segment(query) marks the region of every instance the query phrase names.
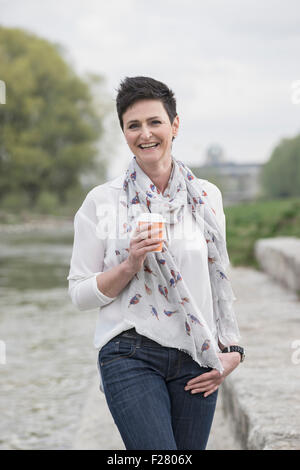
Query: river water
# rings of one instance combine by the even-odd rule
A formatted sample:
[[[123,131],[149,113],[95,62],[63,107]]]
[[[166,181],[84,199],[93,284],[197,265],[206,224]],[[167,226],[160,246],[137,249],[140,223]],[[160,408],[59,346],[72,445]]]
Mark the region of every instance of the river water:
[[[93,346],[93,339],[97,310],[81,312],[74,307],[68,294],[68,276],[73,237],[73,224],[70,222],[57,227],[37,229],[0,230],[0,343],[1,347],[0,368],[0,449],[70,449],[75,438],[84,404],[90,385],[98,374],[96,363],[97,353]]]

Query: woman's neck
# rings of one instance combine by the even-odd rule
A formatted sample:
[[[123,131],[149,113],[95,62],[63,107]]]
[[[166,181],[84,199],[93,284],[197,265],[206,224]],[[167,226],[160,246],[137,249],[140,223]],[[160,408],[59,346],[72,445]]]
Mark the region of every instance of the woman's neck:
[[[161,165],[160,167],[150,168],[149,167],[145,168],[142,164],[139,164],[143,170],[155,185],[162,194],[165,190],[168,184],[169,179],[172,171],[173,163],[171,158],[167,165]]]

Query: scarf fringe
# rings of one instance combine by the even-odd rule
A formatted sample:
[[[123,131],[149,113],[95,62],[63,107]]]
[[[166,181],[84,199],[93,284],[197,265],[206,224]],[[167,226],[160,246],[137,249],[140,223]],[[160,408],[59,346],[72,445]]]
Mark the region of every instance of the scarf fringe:
[[[193,354],[189,351],[176,346],[175,349],[179,349],[180,351],[189,355],[200,367],[216,369],[222,374],[224,369],[220,360],[213,362],[205,360],[205,363],[200,361],[197,356]],[[132,328],[134,327],[137,332],[141,335],[145,336],[155,342],[158,342],[151,331],[144,329],[146,328],[141,328],[134,323],[129,321],[128,319],[124,319],[124,323]],[[174,349],[174,344],[169,343],[166,341],[160,338],[158,343],[162,346]]]

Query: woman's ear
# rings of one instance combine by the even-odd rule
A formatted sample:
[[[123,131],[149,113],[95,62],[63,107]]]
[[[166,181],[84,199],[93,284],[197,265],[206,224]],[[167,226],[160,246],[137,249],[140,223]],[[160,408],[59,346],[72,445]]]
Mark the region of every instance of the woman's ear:
[[[180,116],[176,115],[173,121],[172,128],[173,136],[172,141],[177,136],[179,128],[179,117]]]

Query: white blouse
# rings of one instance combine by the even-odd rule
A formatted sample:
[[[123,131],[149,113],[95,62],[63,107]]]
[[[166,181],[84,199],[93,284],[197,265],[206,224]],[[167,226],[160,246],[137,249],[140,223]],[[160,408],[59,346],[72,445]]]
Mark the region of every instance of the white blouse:
[[[81,311],[99,308],[94,339],[94,346],[99,350],[112,338],[128,328],[122,320],[120,296],[112,298],[105,295],[98,289],[96,277],[97,275],[110,269],[118,264],[117,256],[109,256],[115,245],[115,241],[111,236],[103,237],[102,233],[103,218],[106,208],[117,208],[121,190],[122,192],[125,173],[113,180],[95,187],[87,195],[83,203],[76,213],[74,220],[74,242],[68,278],[69,284],[69,294],[74,305]],[[183,228],[180,238],[172,225],[167,234],[168,248],[175,257],[181,274],[189,288],[189,293],[202,313],[212,333],[217,341],[216,323],[215,325],[208,265],[207,243],[201,231],[193,226],[193,230],[189,233]],[[208,193],[224,236],[226,238],[225,217],[223,210],[222,195],[217,186],[206,180],[202,180],[204,188]],[[188,218],[193,218],[192,214],[186,210],[184,217],[184,227],[189,227]],[[113,210],[109,216],[112,222],[114,216]],[[100,388],[103,392],[102,382],[100,378]]]

